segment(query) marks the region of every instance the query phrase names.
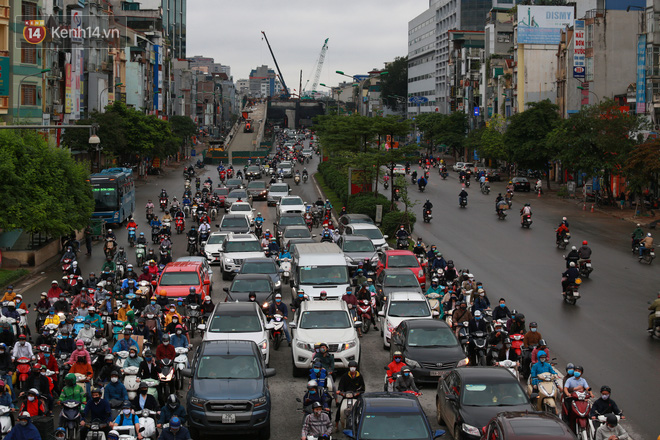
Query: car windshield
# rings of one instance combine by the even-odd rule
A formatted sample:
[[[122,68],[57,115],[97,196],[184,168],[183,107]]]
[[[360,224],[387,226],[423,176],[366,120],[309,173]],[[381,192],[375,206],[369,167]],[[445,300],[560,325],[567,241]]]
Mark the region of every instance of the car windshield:
[[[225,238],[225,235],[222,235],[216,234],[210,236],[207,242],[207,246],[209,244],[219,244],[223,242]]]
[[[457,341],[451,330],[447,328],[414,328],[409,330],[408,337],[408,345],[412,347],[452,347],[458,345]]]
[[[419,263],[417,259],[414,255],[410,255],[406,254],[407,255],[393,255],[389,256],[388,261],[388,267],[407,267],[405,268],[412,267],[418,267]]]
[[[300,225],[305,225],[305,222],[302,216],[298,215],[294,216],[283,216],[280,218],[279,225],[281,227],[285,226]]]
[[[430,434],[429,429],[422,415],[418,413],[388,413],[380,412],[378,413],[366,413],[363,419],[359,435],[359,439],[380,440],[389,439],[412,440],[430,439]]]
[[[251,189],[265,189],[266,185],[266,182],[264,181],[254,181],[249,184],[248,183],[248,188]]]
[[[268,280],[262,279],[241,279],[239,278],[234,280],[230,288],[230,292],[243,292],[241,293],[250,292],[270,292],[270,284]]]
[[[288,193],[288,185],[271,185],[270,190],[270,192],[277,193]]]
[[[340,266],[299,266],[299,270],[300,284],[323,285],[327,285],[348,284],[348,273],[347,266]]]
[[[278,273],[277,267],[275,266],[274,262],[269,261],[265,262],[253,262],[245,261],[242,267],[241,273],[252,274],[271,274]]]
[[[346,252],[374,252],[375,248],[370,240],[347,240],[344,242],[343,251]]]
[[[222,315],[217,315],[213,317],[209,330],[210,332],[227,333],[260,332],[262,331],[259,317],[253,313],[249,314],[241,313],[229,313],[223,312]]]
[[[378,228],[367,228],[363,229],[357,229],[353,230],[353,234],[356,235],[366,236],[372,240],[378,240],[383,239],[383,236],[381,232]]]
[[[227,218],[227,217],[223,218],[221,225],[222,228],[233,227],[246,227],[248,226],[247,222],[248,222],[246,217],[245,216],[242,216],[238,217],[231,217]]]
[[[419,287],[419,283],[417,279],[413,273],[410,272],[405,274],[387,275],[385,277],[383,285],[386,287]]]
[[[284,205],[302,205],[303,203],[302,199],[298,198],[299,197],[296,197],[292,198],[286,198],[281,200],[281,204]]]
[[[394,317],[423,317],[430,316],[430,310],[427,301],[391,301],[389,309],[388,315]]]
[[[346,312],[339,310],[326,310],[322,311],[309,311],[303,312],[300,322],[300,328],[305,329],[331,329],[350,328],[351,326],[348,315]]]
[[[229,189],[227,188],[216,188],[218,189],[214,190],[214,194],[218,195],[222,195],[226,196],[229,192]]]
[[[233,213],[235,211],[246,212],[250,212],[252,209],[249,204],[233,204],[230,209]]]
[[[243,356],[220,355],[216,356],[201,356],[197,368],[197,379],[256,379],[260,377],[260,369],[257,360],[254,356]]]
[[[169,272],[165,271],[161,277],[159,285],[162,286],[183,286],[192,285],[197,286],[200,282],[198,273],[194,271],[186,272]]]
[[[520,385],[514,379],[505,383],[479,383],[465,384],[461,401],[463,405],[470,406],[508,406],[523,405],[528,403],[527,397]]]
[[[259,242],[254,240],[248,240],[246,241],[227,241],[225,244],[225,252],[229,253],[236,252],[261,252],[262,250],[261,246]]]
[[[284,237],[289,238],[306,238],[311,237],[311,234],[307,228],[288,228],[284,233]]]

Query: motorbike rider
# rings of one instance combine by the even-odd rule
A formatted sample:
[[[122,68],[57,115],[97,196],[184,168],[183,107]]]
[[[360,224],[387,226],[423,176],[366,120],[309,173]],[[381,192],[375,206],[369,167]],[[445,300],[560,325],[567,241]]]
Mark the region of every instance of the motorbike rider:
[[[542,336],[540,332],[538,332],[538,326],[536,322],[531,322],[529,327],[529,331],[524,335],[523,342],[524,347],[532,347],[537,345],[542,340]]]
[[[549,362],[547,362],[547,356],[546,352],[541,350],[538,354],[539,354],[539,361],[532,366],[531,371],[531,383],[534,390],[538,390],[539,376],[540,374],[548,372],[554,375],[557,375],[557,373]]]
[[[506,302],[504,298],[500,298],[498,307],[494,307],[492,315],[493,320],[497,320],[502,319],[506,320],[511,317],[511,313],[506,305]]]
[[[271,257],[276,257],[279,255],[280,249],[275,237],[272,237],[268,245],[268,251]]]
[[[395,234],[397,239],[408,239],[410,235],[405,229],[404,225],[402,224],[401,224],[399,229]]]
[[[588,242],[589,241],[585,240],[582,242],[582,246],[578,249],[578,253],[579,259],[578,263],[581,263],[581,260],[589,260],[591,257],[592,251],[588,245]]]
[[[482,287],[477,290],[477,294],[474,298],[472,305],[472,313],[476,315],[476,311],[481,311],[490,310],[490,302],[488,298],[485,294],[485,291]]]
[[[649,248],[649,249],[653,247],[653,241],[654,241],[651,233],[649,232],[639,243],[639,259],[642,259],[645,249]]]
[[[427,179],[423,176],[417,180],[418,188],[421,191],[427,184],[428,183]]]
[[[366,388],[363,376],[360,373],[357,369],[358,365],[356,361],[349,361],[349,371],[342,376],[339,381],[336,394],[339,396],[344,396],[350,392],[355,396],[364,392]],[[341,407],[339,399],[337,401],[338,406],[335,419],[335,423],[339,422]]]
[[[112,403],[114,401],[122,401],[128,400],[128,396],[127,391],[123,383],[119,379],[121,373],[116,370],[110,373],[110,380],[104,387],[104,399]]]
[[[329,352],[328,345],[324,342],[322,342],[319,347],[319,351],[314,354],[313,361],[319,360],[329,375],[333,374],[335,370],[335,359],[333,354]]]
[[[567,288],[570,284],[574,284],[576,280],[579,276],[579,271],[576,267],[576,262],[571,261],[569,265],[570,266],[562,275],[562,294],[566,293]]]
[[[296,292],[296,296],[293,300],[291,304],[292,313],[293,312],[294,312],[300,308],[302,302],[306,301],[308,299],[305,295],[304,291],[301,289]]]
[[[325,411],[329,410],[330,399],[327,393],[321,393],[317,380],[312,379],[307,382],[307,390],[303,398],[303,406],[307,408],[311,407],[315,403],[320,403]]]
[[[639,223],[637,225],[636,223],[636,228],[631,235],[632,239],[632,248],[634,251],[636,244],[637,246],[642,239],[643,239],[645,234]]]
[[[276,293],[274,301],[270,303],[268,311],[267,319],[273,319],[275,314],[280,314],[283,319],[283,328],[285,336],[289,345],[291,345],[291,338],[289,333],[287,319],[288,321],[288,309],[286,305],[282,302],[282,296],[280,293]]]
[[[121,411],[112,422],[108,423],[110,428],[114,428],[118,426],[133,426],[138,440],[142,440],[142,435],[140,429],[140,425],[138,415],[134,414],[131,408],[131,402],[125,401],[122,406],[122,410]],[[109,437],[113,437],[113,435],[118,432],[114,430],[110,432]]]
[[[512,346],[511,341],[508,337],[504,339],[502,347],[498,353],[496,365],[498,365],[498,362],[509,360],[516,362],[516,366],[520,365],[519,361],[519,357],[515,350],[511,348]]]
[[[567,254],[565,258],[566,262],[566,268],[569,268],[571,262],[574,262],[576,266],[580,258],[579,253],[576,246],[572,246],[571,251]]]
[[[606,417],[606,423],[600,426],[596,431],[595,440],[625,440],[630,438],[627,432],[619,425],[618,420],[615,414],[608,414]]]
[[[564,398],[563,408],[571,408],[572,399],[572,392],[586,392],[589,398],[594,398],[593,394],[586,380],[582,376],[584,370],[582,366],[575,366],[573,376],[565,381],[563,390]],[[539,362],[532,367],[532,373],[535,366],[541,363],[541,359],[545,352],[539,352]]]
[[[556,242],[559,243],[561,239],[562,240],[565,235],[569,233],[568,223],[565,219],[559,225],[555,232],[556,232]]]
[[[355,284],[357,287],[361,287],[363,285],[367,282],[367,278],[364,274],[364,273],[363,269],[357,269],[355,278],[354,279]]]
[[[177,417],[181,422],[185,423],[187,419],[187,413],[185,408],[180,402],[178,397],[174,394],[171,394],[167,397],[166,404],[161,408],[157,428],[162,429],[162,426],[170,422],[173,417]]]
[[[265,220],[264,219],[262,216],[261,212],[257,212],[257,214],[254,220],[256,224],[257,223],[263,224]]]
[[[417,256],[426,256],[427,252],[424,244],[421,238],[418,238],[413,249],[413,253]]]
[[[461,328],[463,322],[471,322],[473,319],[472,313],[468,310],[466,301],[461,301],[458,307],[454,309],[452,316],[452,324],[455,330],[456,335]]]
[[[656,312],[660,312],[660,292],[658,292],[657,298],[649,305],[648,309],[650,312],[648,319],[648,332],[651,333],[654,331],[653,326],[655,318],[655,314]]]
[[[104,356],[104,362],[103,366],[98,373],[98,377],[97,379],[99,382],[106,383],[110,382],[111,376],[113,372],[120,373],[120,369],[114,364],[114,356],[109,353]]]
[[[5,437],[5,440],[40,440],[41,436],[36,426],[31,421],[30,412],[24,411],[18,415],[18,423],[12,427]]]
[[[411,391],[421,394],[421,393],[416,385],[410,367],[406,366],[402,367],[400,376],[399,374],[394,384],[394,390],[398,392],[402,392]]]
[[[80,423],[81,429],[81,439],[86,439],[89,429],[86,425],[86,420],[88,417],[90,421],[99,422],[107,425],[111,420],[111,407],[109,402],[107,399],[101,398],[102,390],[98,388],[94,388],[91,393],[92,400],[86,404]],[[108,427],[102,429],[103,432],[109,431]]]
[[[12,351],[12,362],[19,358],[23,357],[27,357],[31,359],[35,355],[33,354],[32,345],[26,341],[26,335],[22,334],[18,336],[18,340],[15,344]]]
[[[468,194],[465,190],[466,189],[462,189],[460,193],[459,194],[459,205],[461,202],[461,200],[465,200],[467,204],[467,200]]]
[[[529,203],[525,203],[525,204],[521,210],[520,209],[521,221],[521,226],[523,223],[523,219],[526,217],[524,216],[529,216],[531,219],[532,213],[531,207]]]
[[[69,246],[61,257],[60,262],[61,263],[66,259],[68,259],[74,261],[76,260],[76,255],[71,246]]]
[[[202,295],[196,291],[198,290],[193,286],[192,285],[189,289],[189,293],[184,302],[188,305],[194,304],[201,305],[202,303]]]
[[[329,436],[332,430],[332,423],[329,416],[326,411],[323,411],[323,405],[319,402],[314,402],[312,405],[313,412],[305,417],[301,434],[301,440],[307,440],[308,436],[313,436],[317,438],[322,438],[322,436]]]
[[[485,333],[487,332],[488,326],[487,322],[483,318],[481,310],[475,310],[473,318],[469,320],[468,329],[469,333],[473,333],[477,331],[481,331]]]
[[[128,325],[124,327],[123,338],[118,340],[113,347],[112,352],[116,353],[120,351],[129,351],[131,347],[138,347],[137,343],[131,336],[133,329],[132,325]]]

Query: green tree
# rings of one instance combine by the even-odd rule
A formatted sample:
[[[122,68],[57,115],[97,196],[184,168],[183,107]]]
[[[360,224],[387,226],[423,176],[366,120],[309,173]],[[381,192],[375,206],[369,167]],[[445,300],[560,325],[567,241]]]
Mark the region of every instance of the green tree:
[[[506,147],[504,140],[505,122],[503,117],[496,113],[487,124],[487,125],[483,130],[479,142],[478,151],[481,157],[499,160],[509,160],[509,151]]]
[[[660,174],[660,140],[656,139],[648,139],[648,140],[634,147],[631,151],[624,167],[627,179],[626,183],[632,194],[639,198],[642,194],[643,190],[649,187],[653,182],[657,182],[658,177]],[[644,209],[645,207],[644,202],[639,204]]]
[[[186,144],[190,138],[196,134],[197,129],[195,124],[190,117],[186,116],[175,115],[171,117],[170,116],[169,121],[173,134]]]
[[[44,233],[53,236],[58,236],[82,229],[88,224],[94,207],[94,203],[90,187],[86,180],[88,176],[85,165],[74,160],[66,149],[51,148],[36,132],[25,131],[20,134],[4,129],[0,134],[0,172],[4,178],[0,180],[0,191],[3,195],[0,205],[3,214],[0,218],[0,228],[4,230],[20,229],[32,233]]]
[[[399,110],[402,105],[397,98],[390,96],[395,96],[406,97],[408,84],[408,59],[406,55],[405,57],[396,57],[394,61],[386,64],[386,68],[387,74],[381,76],[381,95],[387,107],[395,111]]]

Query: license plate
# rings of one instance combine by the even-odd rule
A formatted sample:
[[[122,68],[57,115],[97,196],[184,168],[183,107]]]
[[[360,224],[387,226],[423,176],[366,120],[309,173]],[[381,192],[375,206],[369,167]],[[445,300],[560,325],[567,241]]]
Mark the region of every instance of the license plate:
[[[222,417],[222,423],[231,424],[236,423],[236,421],[235,414],[223,414]]]
[[[443,372],[441,371],[435,371],[435,370],[430,372],[430,376],[442,376]]]
[[[573,292],[573,296],[576,297],[580,297],[580,293],[576,291],[577,292]]]
[[[655,256],[655,253],[654,252],[650,252],[650,256]]]

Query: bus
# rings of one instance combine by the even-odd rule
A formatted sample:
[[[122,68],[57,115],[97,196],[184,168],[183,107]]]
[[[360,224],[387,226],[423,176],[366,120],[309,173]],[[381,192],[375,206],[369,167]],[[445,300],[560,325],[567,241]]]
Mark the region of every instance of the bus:
[[[129,168],[112,168],[103,170],[99,173],[92,174],[87,181],[91,186],[95,203],[95,207],[92,217],[102,219],[109,223],[118,224],[122,223],[132,215],[135,209],[135,186],[133,178],[133,171]]]

